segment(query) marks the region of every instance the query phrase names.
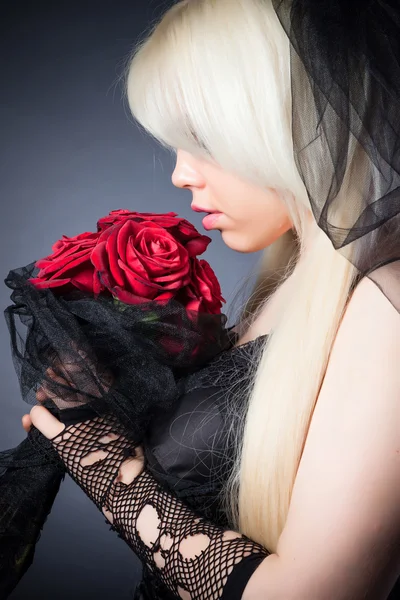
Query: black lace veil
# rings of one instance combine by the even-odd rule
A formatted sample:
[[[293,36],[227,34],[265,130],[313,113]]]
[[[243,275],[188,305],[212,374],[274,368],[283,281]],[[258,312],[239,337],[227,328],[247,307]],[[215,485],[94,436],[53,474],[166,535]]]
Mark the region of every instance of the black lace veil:
[[[296,163],[306,188],[316,221],[332,242],[333,246],[355,265],[361,277],[367,276],[376,283],[396,309],[400,310],[400,38],[400,3],[396,0],[293,0],[272,0],[277,15],[290,41],[293,135]]]

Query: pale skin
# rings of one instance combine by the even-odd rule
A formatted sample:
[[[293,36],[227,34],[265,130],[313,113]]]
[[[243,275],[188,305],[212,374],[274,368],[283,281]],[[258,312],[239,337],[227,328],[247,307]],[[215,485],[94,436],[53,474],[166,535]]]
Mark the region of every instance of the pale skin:
[[[357,287],[349,302],[337,335],[313,416],[294,487],[287,521],[278,543],[277,552],[267,557],[250,578],[242,600],[385,600],[400,573],[400,370],[397,365],[400,354],[400,321],[398,313],[373,282],[365,277]],[[271,190],[259,190],[256,195],[252,186],[206,162],[179,151],[177,165],[173,175],[174,185],[192,190],[195,205],[225,213],[218,223],[224,242],[236,249],[251,252],[263,242],[264,248],[291,226],[279,197]],[[22,420],[26,432],[33,423],[47,438],[52,438],[65,427],[42,406],[35,406]],[[141,463],[132,458],[121,467],[121,477],[128,481],[140,472]],[[252,337],[267,333],[261,320]],[[47,395],[40,389],[36,398],[41,402]],[[187,552],[197,554],[199,549],[191,547]],[[143,529],[152,524],[141,523]]]

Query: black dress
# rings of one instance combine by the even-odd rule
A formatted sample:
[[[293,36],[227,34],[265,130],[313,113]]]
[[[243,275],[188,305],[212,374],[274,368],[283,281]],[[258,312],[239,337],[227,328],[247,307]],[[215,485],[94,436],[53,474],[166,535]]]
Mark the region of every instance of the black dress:
[[[153,422],[144,448],[148,469],[156,479],[176,496],[184,501],[195,512],[222,527],[232,527],[224,511],[220,495],[223,486],[227,479],[235,457],[236,443],[232,433],[240,427],[240,415],[246,411],[247,391],[251,369],[266,336],[261,336],[254,340],[223,352],[205,367],[181,381],[182,393],[180,400],[167,416]],[[168,600],[165,588],[159,589],[144,564],[143,578],[136,590],[135,600]],[[237,338],[233,337],[233,345]]]

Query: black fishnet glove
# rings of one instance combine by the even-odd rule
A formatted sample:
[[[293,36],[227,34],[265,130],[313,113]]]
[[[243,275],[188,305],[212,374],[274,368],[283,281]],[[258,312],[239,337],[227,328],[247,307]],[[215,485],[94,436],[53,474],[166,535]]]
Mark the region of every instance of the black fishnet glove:
[[[116,418],[109,415],[66,426],[62,432],[51,438],[51,442],[63,461],[69,474],[103,513],[121,538],[125,540],[138,557],[145,562],[155,580],[159,580],[174,596],[188,600],[211,600],[240,598],[250,576],[268,553],[262,546],[233,531],[225,531],[198,516],[181,501],[160,486],[146,468],[142,448],[135,447],[118,431]]]

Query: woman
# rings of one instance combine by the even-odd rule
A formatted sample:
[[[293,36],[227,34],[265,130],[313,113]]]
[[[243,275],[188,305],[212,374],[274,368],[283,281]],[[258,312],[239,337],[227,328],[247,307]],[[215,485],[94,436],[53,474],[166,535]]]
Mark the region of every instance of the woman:
[[[98,417],[79,423],[64,425],[40,405],[22,419],[26,431],[33,424],[53,445],[73,477],[145,564],[145,580],[139,598],[227,599],[386,599],[400,573],[400,382],[397,360],[400,353],[400,224],[400,211],[397,103],[400,91],[399,12],[395,2],[376,1],[349,7],[345,2],[323,3],[268,0],[184,0],[173,5],[136,50],[128,68],[127,95],[133,115],[142,126],[168,148],[178,149],[173,184],[193,191],[193,209],[211,213],[204,220],[205,229],[219,229],[226,244],[241,253],[267,249],[257,285],[247,305],[232,348],[187,384],[180,404],[166,421],[154,424],[153,443],[129,456],[129,444]],[[190,426],[195,433],[189,444],[185,434]],[[46,398],[45,385],[38,395],[39,402]]]

